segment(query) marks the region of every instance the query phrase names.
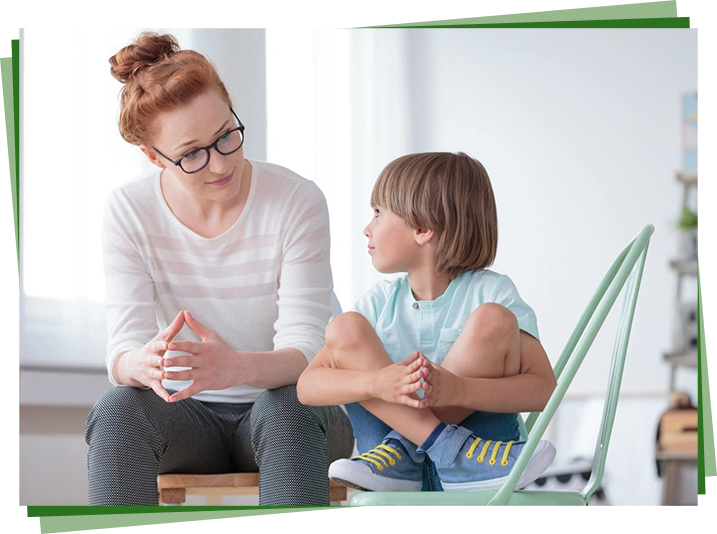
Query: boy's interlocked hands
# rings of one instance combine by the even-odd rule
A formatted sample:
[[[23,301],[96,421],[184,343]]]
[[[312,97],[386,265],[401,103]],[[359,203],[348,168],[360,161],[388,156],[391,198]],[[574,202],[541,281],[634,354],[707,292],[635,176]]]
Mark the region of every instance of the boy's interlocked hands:
[[[410,356],[399,362],[380,369],[375,372],[375,378],[372,383],[372,397],[381,399],[388,402],[407,405],[416,408],[420,407],[421,400],[415,393],[423,387],[420,380],[422,376],[421,361],[426,358],[419,351],[415,351]]]
[[[431,407],[459,406],[462,394],[463,382],[459,377],[441,366],[430,361],[423,354],[418,358],[420,378],[409,386],[424,390],[425,396],[416,407],[422,408]]]

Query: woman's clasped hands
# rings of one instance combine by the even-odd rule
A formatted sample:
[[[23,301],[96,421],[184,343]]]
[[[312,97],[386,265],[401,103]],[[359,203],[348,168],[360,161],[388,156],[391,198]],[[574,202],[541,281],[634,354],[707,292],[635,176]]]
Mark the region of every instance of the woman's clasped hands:
[[[190,397],[204,390],[220,390],[249,381],[251,369],[237,351],[231,348],[218,334],[195,319],[187,310],[179,312],[170,325],[141,348],[126,354],[120,363],[126,370],[125,376],[130,376],[126,385],[149,387],[160,397],[167,402],[176,402]],[[171,395],[162,385],[162,379],[193,381],[187,388]],[[173,339],[185,324],[199,336],[201,341],[182,341]],[[179,351],[188,353],[165,357],[168,350]],[[188,369],[180,370],[168,370],[169,367],[183,367]]]
[[[165,357],[163,361],[163,378],[173,380],[192,381],[191,385],[184,389],[173,394],[169,397],[168,402],[176,402],[190,397],[202,391],[209,390],[222,390],[248,381],[249,366],[242,365],[243,359],[238,357],[238,352],[228,345],[217,332],[207,327],[195,319],[186,309],[183,313],[183,318],[186,325],[199,336],[201,341],[170,341],[167,345],[168,350],[180,351],[188,354]],[[189,368],[182,370],[166,370],[171,367],[178,367]]]

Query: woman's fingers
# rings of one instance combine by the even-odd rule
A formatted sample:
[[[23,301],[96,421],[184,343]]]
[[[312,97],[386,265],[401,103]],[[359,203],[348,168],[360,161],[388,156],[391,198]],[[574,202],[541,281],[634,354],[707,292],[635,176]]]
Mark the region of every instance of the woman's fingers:
[[[156,339],[148,343],[148,348],[151,353],[161,356],[167,349],[167,342],[162,339]]]
[[[207,339],[213,332],[213,331],[198,321],[192,316],[188,310],[185,310],[184,315],[184,319],[189,327],[203,340]]]
[[[183,311],[180,311],[173,321],[168,326],[160,335],[161,339],[168,342],[172,340],[179,332],[182,328],[185,322],[185,316]]]
[[[159,380],[163,379],[163,373],[160,369],[156,368],[153,367],[153,368],[148,369],[147,374],[151,379],[155,380]]]
[[[205,347],[202,342],[188,341],[171,341],[168,345],[168,349],[171,350],[186,352],[193,354],[196,354],[202,351]]]
[[[170,396],[168,392],[162,386],[160,381],[156,381],[152,380],[149,385],[157,395],[161,398],[166,402],[170,402]]]
[[[199,360],[193,356],[181,355],[177,356],[173,356],[169,358],[163,358],[163,367],[189,367],[196,368]]]
[[[189,398],[194,395],[202,391],[202,387],[198,385],[196,381],[189,386],[185,389],[179,392],[175,393],[169,397],[169,402],[177,402]]]
[[[175,380],[194,380],[194,372],[191,370],[184,370],[182,371],[164,371],[164,378]]]

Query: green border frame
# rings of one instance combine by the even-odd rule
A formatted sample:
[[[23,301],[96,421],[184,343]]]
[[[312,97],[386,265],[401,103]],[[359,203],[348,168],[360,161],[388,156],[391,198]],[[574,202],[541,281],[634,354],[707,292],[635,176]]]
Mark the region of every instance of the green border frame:
[[[620,28],[624,29],[635,28],[690,28],[689,17],[676,17],[674,18],[651,18],[627,19],[581,20],[555,21],[500,23],[463,23],[447,25],[417,24],[409,26],[389,26],[367,27],[376,29],[415,28],[443,28],[447,29],[466,28],[479,28],[483,29],[496,28],[541,28],[545,29],[552,28],[568,28],[572,29],[591,28]]]
[[[226,522],[222,519],[230,511],[263,510],[262,521],[255,528],[269,522],[299,531],[327,530],[335,526],[324,522],[327,513],[342,513],[342,531],[366,531],[367,525],[354,526],[345,514],[362,514],[362,518],[373,522],[380,518],[387,521],[381,528],[425,527],[435,523],[430,519],[415,521],[429,511],[411,509],[395,510],[375,509],[359,511],[355,508],[311,509],[239,507],[138,507],[30,506],[27,511],[28,533],[45,532],[80,532],[86,529],[76,522],[40,521],[44,519],[129,514],[138,518],[132,525],[142,526],[147,515],[201,512],[205,522],[207,513],[212,513],[212,528],[237,527],[236,521]],[[421,22],[383,27],[516,28],[705,28],[705,21],[715,10],[715,4],[707,0],[666,0],[659,2],[548,11],[534,13],[503,15],[446,21]],[[19,39],[11,39],[13,85],[14,137],[0,144],[10,152],[1,160],[15,159],[15,203],[11,203],[12,195],[5,194],[5,212],[15,225],[5,222],[4,246],[19,250],[19,72]],[[700,427],[699,460],[699,494],[717,494],[717,478],[705,478],[705,455],[708,451],[712,460],[717,445],[710,435],[710,449],[705,448],[704,415],[706,373],[702,353],[714,346],[711,331],[699,328],[699,409]],[[714,317],[713,305],[717,283],[703,275],[708,271],[706,256],[699,259],[698,306],[700,324],[711,324]],[[706,528],[708,517],[682,513],[678,524],[676,518],[649,519],[649,515],[641,514],[643,519],[633,524],[636,528],[653,527],[659,532],[679,528]],[[449,519],[455,524],[469,524],[475,520],[474,509],[434,510],[429,517]],[[5,302],[14,302],[19,279],[19,268],[16,264],[5,270],[3,289],[7,294]],[[16,520],[19,500],[13,487],[4,500],[10,517]],[[14,316],[6,305],[7,315],[5,323],[10,339],[17,340],[17,323],[9,319]],[[504,528],[505,524],[496,518],[481,514],[482,528]],[[583,527],[597,526],[601,522],[612,524],[613,519],[606,519],[611,514],[591,514],[590,519]],[[181,529],[183,524],[178,516],[163,516],[162,528]],[[5,439],[3,449],[12,459],[19,447],[14,435]],[[561,521],[551,518],[550,530],[574,528],[576,520]],[[19,392],[12,378],[2,393],[7,395],[6,404]],[[515,528],[523,527],[541,530],[534,522],[524,523],[513,518],[510,524]],[[304,527],[297,526],[296,520],[308,519],[316,514],[316,522]],[[713,250],[711,234],[706,232],[705,250]],[[705,59],[705,77],[713,79],[714,73]],[[631,519],[614,519],[620,521],[620,527],[630,527]],[[19,480],[19,471],[16,466],[4,473],[12,473]],[[18,415],[11,413],[5,421],[18,422]],[[706,35],[705,50],[712,43],[713,35]],[[115,530],[105,521],[100,524],[108,532]],[[7,375],[12,376],[15,363],[11,361]],[[710,413],[714,413],[713,400],[710,396]],[[250,527],[242,516],[242,527]],[[714,379],[714,369],[710,368],[710,378]],[[9,526],[16,524],[11,518]],[[280,516],[287,520],[282,524]]]

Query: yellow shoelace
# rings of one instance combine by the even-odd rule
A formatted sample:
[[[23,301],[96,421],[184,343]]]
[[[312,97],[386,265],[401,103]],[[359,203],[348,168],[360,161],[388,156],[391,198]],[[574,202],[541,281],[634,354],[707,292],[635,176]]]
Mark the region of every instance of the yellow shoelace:
[[[376,447],[360,455],[353,457],[353,459],[360,459],[374,464],[381,471],[384,467],[393,466],[396,462],[391,455],[392,454],[396,456],[397,460],[402,460],[402,457],[397,450],[384,444],[381,444]]]
[[[469,459],[473,457],[474,453],[480,442],[485,442],[480,453],[477,458],[478,462],[482,463],[490,446],[493,441],[489,440],[485,441],[480,438],[476,438],[466,455]],[[493,445],[493,450],[489,462],[490,465],[494,465],[500,448],[503,443],[502,441],[496,441]],[[509,452],[514,442],[512,440],[507,443],[501,461],[501,466],[508,466],[508,458]]]

